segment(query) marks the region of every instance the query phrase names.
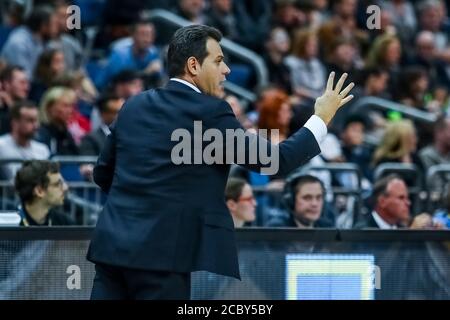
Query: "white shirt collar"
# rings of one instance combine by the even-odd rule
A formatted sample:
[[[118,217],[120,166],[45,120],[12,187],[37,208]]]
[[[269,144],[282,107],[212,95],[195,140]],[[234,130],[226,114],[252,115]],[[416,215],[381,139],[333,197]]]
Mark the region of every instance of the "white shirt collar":
[[[372,215],[375,221],[381,230],[382,229],[397,229],[397,227],[396,225],[392,225],[386,222],[376,211],[372,211]]]
[[[190,83],[189,82],[182,79],[176,78],[171,78],[170,81],[176,81],[185,85],[186,85],[191,88],[195,91],[199,93],[201,93],[201,91],[194,85]]]
[[[104,132],[105,136],[108,136],[111,132],[109,128],[106,124],[102,123],[100,126],[101,130]]]

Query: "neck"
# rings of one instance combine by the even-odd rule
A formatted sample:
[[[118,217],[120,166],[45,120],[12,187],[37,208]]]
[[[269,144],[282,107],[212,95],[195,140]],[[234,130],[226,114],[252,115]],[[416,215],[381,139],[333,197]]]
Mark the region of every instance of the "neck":
[[[235,228],[238,228],[243,227],[244,223],[244,221],[238,218],[234,215],[232,215],[233,220]]]
[[[39,201],[35,201],[34,203],[29,204],[25,204],[25,208],[27,212],[34,221],[39,224],[43,224],[45,221],[48,214],[48,212],[50,208]]]
[[[378,215],[386,222],[391,225],[396,225],[397,223],[396,219],[395,219],[391,217],[386,213],[378,208],[375,209],[375,210]]]
[[[16,144],[20,146],[25,147],[29,146],[30,142],[31,141],[27,138],[21,137],[18,133],[14,132],[12,132],[11,135]]]

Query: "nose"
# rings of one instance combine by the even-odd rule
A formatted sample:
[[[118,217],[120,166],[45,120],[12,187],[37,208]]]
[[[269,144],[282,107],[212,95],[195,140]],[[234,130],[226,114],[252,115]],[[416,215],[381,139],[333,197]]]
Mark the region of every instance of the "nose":
[[[227,75],[231,73],[231,71],[227,64],[225,62],[224,64],[224,68],[225,66],[224,71],[224,75]]]

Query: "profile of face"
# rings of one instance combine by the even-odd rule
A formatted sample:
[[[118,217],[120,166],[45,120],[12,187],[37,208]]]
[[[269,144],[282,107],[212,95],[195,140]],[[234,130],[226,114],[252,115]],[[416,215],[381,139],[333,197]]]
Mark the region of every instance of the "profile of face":
[[[404,181],[400,179],[394,179],[389,182],[385,194],[380,195],[377,202],[377,209],[389,223],[393,224],[397,224],[405,222],[409,220],[410,216],[410,202],[408,193],[408,189]]]
[[[342,138],[345,144],[349,146],[358,146],[362,144],[364,139],[364,125],[360,122],[353,122],[349,124],[348,124],[342,134]]]
[[[295,196],[295,205],[294,216],[301,221],[308,221],[311,223],[316,222],[320,218],[324,203],[324,196],[321,184],[317,182],[312,182],[310,183],[305,183],[301,185]]]
[[[51,208],[52,207],[63,205],[66,193],[67,193],[68,187],[60,173],[48,173],[47,175],[49,179],[49,183],[47,188],[37,187],[36,193],[42,202],[47,206]]]
[[[38,108],[33,108],[23,107],[20,111],[20,118],[12,120],[12,128],[13,132],[17,132],[18,136],[22,138],[27,140],[31,140],[35,135],[39,127]]]
[[[28,78],[25,72],[20,70],[14,70],[10,81],[5,81],[4,86],[3,84],[4,89],[13,99],[17,100],[26,99],[28,96],[30,88],[30,83]]]
[[[286,103],[282,103],[278,114],[278,121],[281,127],[282,126],[288,126],[290,123],[292,116],[292,112],[289,103],[284,102]]]
[[[227,200],[227,206],[230,212],[233,217],[235,222],[235,226],[238,226],[237,221],[244,223],[249,222],[253,222],[256,218],[255,212],[257,203],[256,203],[251,186],[249,184],[245,184],[242,189],[241,193],[238,199],[236,200],[231,199]]]
[[[142,51],[146,50],[154,43],[155,37],[155,30],[152,24],[139,24],[134,31],[133,36],[133,40],[134,46],[138,51]]]
[[[51,105],[48,108],[48,115],[50,122],[65,126],[67,125],[74,112],[74,107],[75,101],[71,97],[63,96],[58,99]]]
[[[202,65],[195,57],[190,57],[187,62],[187,66],[195,84],[203,93],[217,97],[223,98],[225,94],[224,87],[224,81],[226,80],[226,76],[230,73],[230,69],[224,61],[224,55],[218,42],[209,37],[206,43],[207,55],[204,59]]]

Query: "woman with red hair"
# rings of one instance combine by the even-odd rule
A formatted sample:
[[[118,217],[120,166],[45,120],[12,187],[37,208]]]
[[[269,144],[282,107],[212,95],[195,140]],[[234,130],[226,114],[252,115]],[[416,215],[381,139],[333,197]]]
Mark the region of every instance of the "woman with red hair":
[[[270,88],[262,94],[259,106],[259,112],[258,129],[267,129],[267,139],[274,143],[279,143],[287,138],[289,134],[289,126],[292,115],[290,100],[288,95],[283,90],[276,88]],[[259,133],[264,135],[264,131]]]

